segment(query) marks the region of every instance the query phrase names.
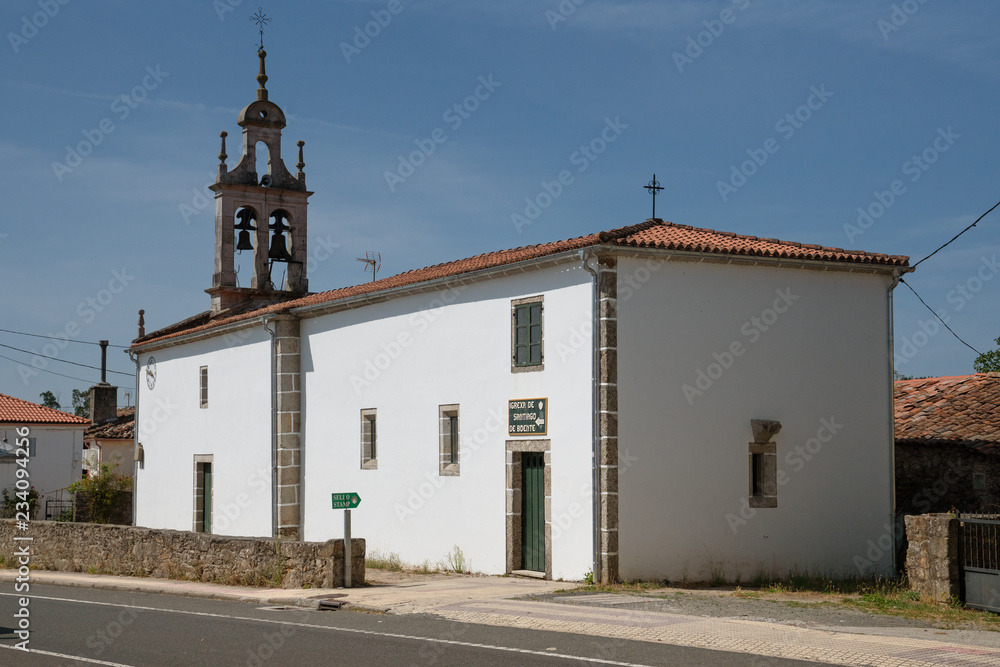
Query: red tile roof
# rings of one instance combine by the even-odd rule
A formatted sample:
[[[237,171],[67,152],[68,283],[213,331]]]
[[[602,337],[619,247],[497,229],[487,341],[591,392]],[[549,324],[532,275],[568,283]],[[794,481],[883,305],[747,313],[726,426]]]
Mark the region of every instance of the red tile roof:
[[[895,383],[895,438],[897,442],[909,442],[929,444],[963,444],[988,453],[1000,453],[1000,373],[978,373],[973,375],[899,381]]]
[[[133,439],[134,433],[134,425],[135,419],[134,415],[135,407],[117,408],[117,415],[115,420],[100,424],[91,425],[85,432],[85,440],[91,440],[120,439]]]
[[[89,425],[90,420],[6,395],[0,393],[0,423],[72,424]]]
[[[646,248],[710,254],[891,267],[908,267],[909,257],[840,249],[716,231],[650,219],[639,224],[571,239],[488,253],[406,272],[376,281],[309,295],[298,299],[238,313],[228,313],[213,320],[207,312],[137,339],[132,344],[142,344],[209,329],[273,313],[286,312],[294,308],[332,302],[511,264],[589,247],[621,247]]]

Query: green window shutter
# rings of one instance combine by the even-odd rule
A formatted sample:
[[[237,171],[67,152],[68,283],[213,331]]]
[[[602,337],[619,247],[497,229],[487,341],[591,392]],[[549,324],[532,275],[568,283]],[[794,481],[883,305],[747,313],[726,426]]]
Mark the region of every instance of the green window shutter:
[[[515,323],[514,360],[516,366],[542,364],[542,306],[540,302],[515,305]]]

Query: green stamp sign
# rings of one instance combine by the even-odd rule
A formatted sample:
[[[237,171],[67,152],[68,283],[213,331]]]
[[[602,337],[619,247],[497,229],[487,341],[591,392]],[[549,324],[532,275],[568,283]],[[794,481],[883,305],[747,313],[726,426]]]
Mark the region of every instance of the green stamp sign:
[[[535,398],[533,399],[517,399],[509,401],[509,417],[508,422],[510,435],[547,435],[547,398]]]
[[[358,507],[361,501],[360,496],[356,493],[332,493],[332,509],[352,509]]]

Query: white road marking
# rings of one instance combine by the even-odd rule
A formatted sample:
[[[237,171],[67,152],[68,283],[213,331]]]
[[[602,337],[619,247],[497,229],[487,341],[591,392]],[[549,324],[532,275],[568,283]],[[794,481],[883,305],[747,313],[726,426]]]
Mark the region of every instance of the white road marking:
[[[145,611],[150,611],[233,620],[237,620],[321,630],[330,630],[365,635],[417,641],[424,641],[442,644],[548,657],[554,657],[570,660],[622,667],[652,667],[639,663],[632,663],[589,657],[477,643],[359,629],[347,628],[278,620],[236,616],[232,615],[161,608],[43,596],[29,596],[34,600],[46,600],[100,606],[124,608]],[[86,660],[98,664],[111,665],[115,667],[133,667],[94,660]],[[25,597],[21,594],[0,592],[0,596]],[[32,649],[31,651],[44,654],[48,653]],[[12,647],[0,644],[6,648]]]
[[[64,659],[68,659],[76,661],[113,667],[135,667],[122,663],[117,663],[88,658],[84,657],[58,653],[37,649],[29,649],[26,653],[45,655]],[[21,651],[12,645],[0,644],[0,648]]]

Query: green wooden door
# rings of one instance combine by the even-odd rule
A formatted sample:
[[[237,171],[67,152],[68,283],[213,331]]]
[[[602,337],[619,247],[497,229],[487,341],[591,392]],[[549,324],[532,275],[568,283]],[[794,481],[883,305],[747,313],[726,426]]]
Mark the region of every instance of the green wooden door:
[[[212,533],[212,504],[213,484],[212,465],[209,461],[203,464],[203,495],[202,499],[203,505],[202,509],[203,523],[203,529],[205,533]]]
[[[524,452],[522,458],[522,569],[541,572],[545,572],[544,487],[544,454]]]

